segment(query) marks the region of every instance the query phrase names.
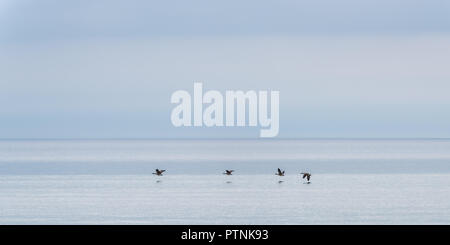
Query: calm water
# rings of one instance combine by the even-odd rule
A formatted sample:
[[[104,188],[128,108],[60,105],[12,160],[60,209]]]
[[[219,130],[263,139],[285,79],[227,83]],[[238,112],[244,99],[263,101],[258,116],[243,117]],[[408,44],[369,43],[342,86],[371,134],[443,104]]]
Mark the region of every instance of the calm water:
[[[346,224],[450,224],[450,140],[211,140],[167,140],[97,141],[0,141],[0,224]],[[299,177],[298,173],[306,170],[312,172],[312,184],[305,184]],[[155,168],[167,169],[166,176],[158,177],[151,174]],[[277,167],[282,167],[288,174],[284,177],[274,176]],[[234,176],[225,176],[221,174],[225,168],[237,170]]]

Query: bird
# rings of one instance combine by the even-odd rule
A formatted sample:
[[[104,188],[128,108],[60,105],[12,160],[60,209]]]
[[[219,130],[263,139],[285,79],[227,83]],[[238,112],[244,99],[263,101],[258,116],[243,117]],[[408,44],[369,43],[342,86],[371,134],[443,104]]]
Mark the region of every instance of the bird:
[[[233,170],[224,170],[226,171],[222,174],[231,175],[233,174],[231,173],[235,171]]]
[[[311,176],[311,174],[307,172],[302,172],[301,174],[304,176],[301,178],[305,179],[306,178],[309,184]]]
[[[162,176],[163,174],[163,172],[167,171],[165,170],[161,170],[157,169],[156,168],[155,173],[151,173],[158,176]]]
[[[277,173],[275,173],[275,175],[282,176],[284,176],[285,171],[281,171],[281,170],[279,167]]]

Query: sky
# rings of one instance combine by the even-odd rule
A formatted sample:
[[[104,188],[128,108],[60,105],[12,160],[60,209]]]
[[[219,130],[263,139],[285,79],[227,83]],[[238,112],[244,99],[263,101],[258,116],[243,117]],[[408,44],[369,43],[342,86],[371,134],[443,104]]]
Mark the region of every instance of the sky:
[[[280,90],[280,138],[424,138],[446,138],[450,137],[450,32],[450,3],[446,1],[389,0],[365,1],[358,0],[274,1],[102,1],[50,1],[0,0],[0,139],[43,138],[258,138],[259,127],[229,128],[176,128],[171,124],[170,114],[175,105],[170,103],[170,95],[177,90],[186,90],[192,93],[194,81],[202,81],[205,90]]]

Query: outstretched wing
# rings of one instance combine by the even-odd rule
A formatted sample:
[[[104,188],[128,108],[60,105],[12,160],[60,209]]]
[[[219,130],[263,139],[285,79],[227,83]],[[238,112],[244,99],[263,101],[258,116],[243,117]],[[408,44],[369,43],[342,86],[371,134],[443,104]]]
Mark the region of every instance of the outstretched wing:
[[[160,173],[162,173],[166,171],[167,170],[160,170]]]
[[[280,168],[278,168],[278,174],[281,175],[282,174],[282,170],[281,172]]]

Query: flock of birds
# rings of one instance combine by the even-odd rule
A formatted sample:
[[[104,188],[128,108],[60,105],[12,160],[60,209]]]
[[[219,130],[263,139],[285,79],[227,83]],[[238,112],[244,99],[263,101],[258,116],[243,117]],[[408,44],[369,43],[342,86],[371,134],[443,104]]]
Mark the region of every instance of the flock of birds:
[[[306,179],[308,184],[310,183],[311,175],[312,177],[311,173],[307,172],[303,172],[299,174],[302,175],[302,179]],[[155,173],[151,173],[158,176],[162,176],[163,174],[166,170],[155,169]],[[276,173],[274,174],[279,176],[283,176],[285,175],[285,171],[283,169],[283,171],[279,168],[278,168]],[[229,175],[233,175],[231,174],[235,171],[233,170],[224,170],[226,171],[222,174]]]

